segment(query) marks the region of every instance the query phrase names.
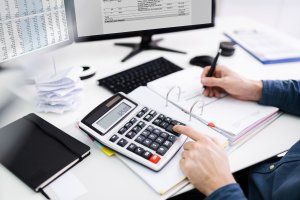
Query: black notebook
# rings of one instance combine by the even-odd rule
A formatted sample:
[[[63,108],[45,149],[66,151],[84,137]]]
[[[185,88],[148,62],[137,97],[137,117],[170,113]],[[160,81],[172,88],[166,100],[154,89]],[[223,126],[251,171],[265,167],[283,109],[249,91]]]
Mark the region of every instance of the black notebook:
[[[0,129],[0,162],[8,169],[35,191],[38,191],[54,180],[84,158],[90,154],[90,147],[80,142],[36,115],[34,114],[30,114]]]

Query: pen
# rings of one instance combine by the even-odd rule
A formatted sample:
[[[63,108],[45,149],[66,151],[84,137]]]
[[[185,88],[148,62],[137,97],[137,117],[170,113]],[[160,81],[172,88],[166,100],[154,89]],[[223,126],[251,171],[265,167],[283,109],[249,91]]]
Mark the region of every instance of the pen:
[[[212,65],[207,75],[207,77],[212,77],[216,68],[217,63],[219,56],[220,55],[222,50],[220,48],[216,56],[213,61]]]

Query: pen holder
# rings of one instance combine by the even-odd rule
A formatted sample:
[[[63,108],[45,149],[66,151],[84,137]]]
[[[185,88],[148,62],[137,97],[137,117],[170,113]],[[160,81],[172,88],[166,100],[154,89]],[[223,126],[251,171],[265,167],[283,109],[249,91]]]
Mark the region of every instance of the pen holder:
[[[166,107],[168,107],[169,97],[170,93],[175,89],[178,89],[178,101],[180,100],[181,92],[181,88],[179,86],[175,86],[171,88],[168,92],[166,96]]]

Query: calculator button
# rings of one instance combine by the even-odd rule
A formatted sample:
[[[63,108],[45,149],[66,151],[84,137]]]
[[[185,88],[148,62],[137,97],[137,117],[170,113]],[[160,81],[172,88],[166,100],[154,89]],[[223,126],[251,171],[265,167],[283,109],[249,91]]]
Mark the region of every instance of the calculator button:
[[[160,137],[165,138],[165,139],[169,137],[169,134],[165,133],[166,132],[162,132],[160,135]]]
[[[151,110],[149,114],[153,117],[155,117],[157,115],[156,111],[152,110]]]
[[[168,140],[174,143],[176,141],[177,137],[173,135],[170,135],[168,138]]]
[[[146,113],[142,112],[139,112],[137,115],[138,118],[140,118]]]
[[[170,148],[173,144],[173,143],[167,140],[167,141],[164,142],[163,145],[164,146],[168,148]]]
[[[181,125],[185,126],[186,125],[182,123],[175,120],[172,120],[171,124],[176,125]]]
[[[126,136],[128,138],[133,139],[136,135],[136,133],[132,131],[131,131],[127,133]]]
[[[150,157],[149,161],[150,161],[155,164],[157,164],[160,160],[161,159],[158,155],[154,154]]]
[[[142,110],[142,112],[146,113],[149,109],[146,107],[145,106]]]
[[[132,132],[133,130],[135,133],[139,133],[137,132],[141,131],[142,128],[138,126],[134,126],[136,127],[132,128]]]
[[[141,143],[145,140],[145,137],[140,135],[141,136],[138,136],[135,140],[136,142]]]
[[[147,147],[148,147],[152,144],[152,140],[148,139],[145,139],[142,144]]]
[[[153,122],[153,124],[157,125],[158,127],[159,125],[162,121],[159,119],[155,119]]]
[[[155,134],[153,134],[151,133],[148,138],[152,140],[155,140],[158,136]]]
[[[144,149],[140,147],[137,147],[134,152],[135,153],[139,155],[142,155],[144,151]]]
[[[123,139],[119,140],[119,142],[117,144],[122,147],[126,146],[127,142],[128,144],[127,140]]]
[[[138,147],[134,144],[132,143],[127,147],[127,151],[128,150],[132,152],[134,152],[134,150]]]
[[[144,136],[144,137],[148,137],[150,134],[150,132],[146,130],[145,130],[140,134]]]
[[[165,155],[165,154],[168,150],[169,149],[163,146],[161,146],[161,148],[160,146],[156,152],[158,153],[158,154],[162,156]]]
[[[154,141],[160,144],[162,144],[164,142],[164,138],[160,137],[159,137]]]
[[[161,114],[156,118],[162,120],[163,121],[165,117],[163,114]]]
[[[126,123],[124,127],[128,129],[134,124],[131,123]]]
[[[146,126],[145,122],[141,121],[137,124],[140,128],[144,128]]]
[[[149,159],[152,155],[152,153],[148,151],[144,151],[142,154],[142,157],[148,160],[149,160]]]
[[[165,122],[161,122],[159,125],[159,127],[164,128],[162,129],[166,129],[168,127],[169,123]]]
[[[154,142],[150,145],[149,149],[150,148],[156,151],[158,149],[159,145],[158,143]]]
[[[122,135],[128,130],[124,127],[123,127],[117,132]]]
[[[145,115],[147,116],[143,119],[148,122],[149,122],[154,118],[150,115]]]
[[[155,129],[151,132],[156,135],[160,135],[161,133],[162,132],[158,129]]]
[[[150,125],[151,126],[148,126],[146,130],[152,132],[154,129],[154,127]]]
[[[116,142],[114,141],[118,140],[119,137],[117,135],[113,135],[110,139],[111,142]]]
[[[174,125],[170,125],[166,128],[166,132],[167,131],[177,136],[179,136],[179,134],[174,131],[173,130]]]
[[[172,119],[170,117],[166,117],[164,120],[165,122],[170,123],[172,122]]]
[[[130,121],[130,123],[134,124],[137,120],[136,118],[132,118]]]

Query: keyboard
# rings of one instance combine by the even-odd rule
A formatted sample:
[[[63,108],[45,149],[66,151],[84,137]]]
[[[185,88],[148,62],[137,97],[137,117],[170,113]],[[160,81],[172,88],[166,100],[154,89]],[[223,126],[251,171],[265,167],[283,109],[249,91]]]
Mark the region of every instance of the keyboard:
[[[178,124],[183,125],[184,124],[166,115],[148,107],[144,106],[122,93],[117,93],[98,106],[92,111],[79,123],[79,127],[102,144],[123,155],[155,171],[161,170],[174,156],[186,141],[187,137],[183,135],[180,135],[173,131],[173,127]]]
[[[162,57],[151,61],[132,68],[128,70],[121,72],[105,78],[98,80],[99,85],[104,87],[113,93],[122,92],[127,94],[135,89],[140,86],[146,86],[147,83],[175,72],[182,70],[183,69],[173,63]]]

